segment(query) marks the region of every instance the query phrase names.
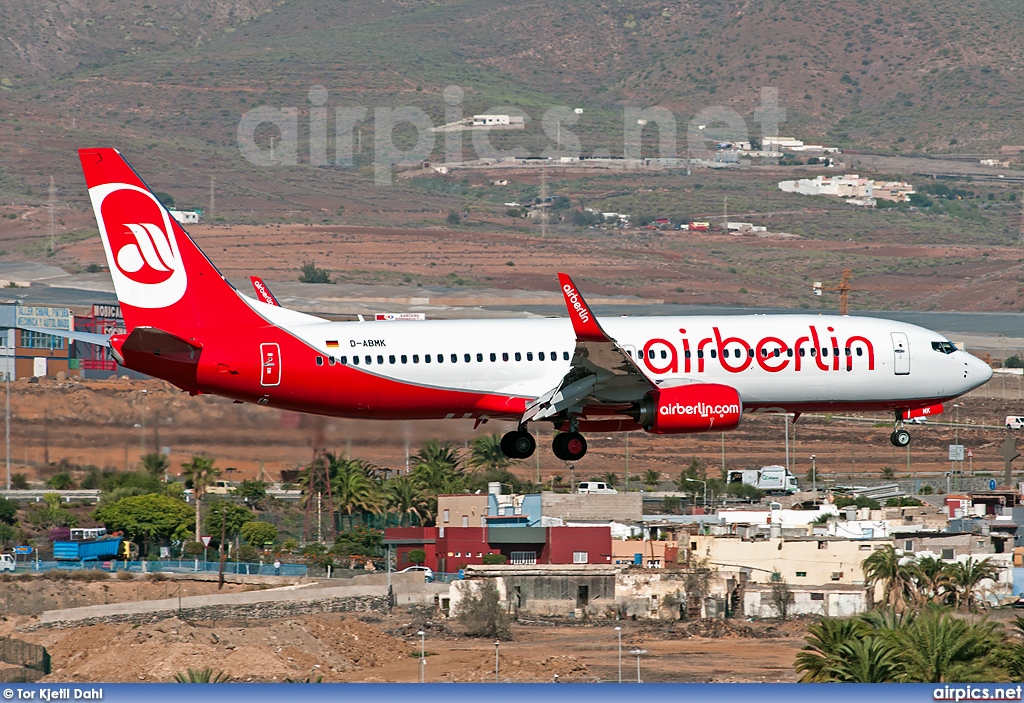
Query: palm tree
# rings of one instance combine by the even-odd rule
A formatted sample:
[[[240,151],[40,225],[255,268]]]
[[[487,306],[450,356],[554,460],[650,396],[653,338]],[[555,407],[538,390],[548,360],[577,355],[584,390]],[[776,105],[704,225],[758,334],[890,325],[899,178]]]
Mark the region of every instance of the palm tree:
[[[925,556],[919,558],[910,565],[912,575],[914,582],[914,596],[918,606],[930,603],[941,603],[947,601],[951,593],[955,590],[950,580],[949,565],[937,558],[930,556]]]
[[[998,570],[989,557],[976,562],[973,557],[969,557],[963,562],[957,562],[948,565],[948,573],[949,581],[955,593],[957,610],[965,601],[968,611],[973,611],[975,597],[974,593],[983,581],[996,579],[998,575]]]
[[[197,669],[190,668],[185,672],[177,672],[174,676],[174,681],[178,683],[225,683],[230,681],[230,677],[223,672],[214,673],[213,668]]]
[[[214,467],[214,459],[199,455],[194,455],[190,461],[182,464],[183,472],[187,482],[191,481],[196,512],[195,527],[195,540],[199,541],[201,534],[201,500],[207,488],[212,485],[220,474],[220,470]]]
[[[654,488],[660,483],[662,478],[661,473],[653,469],[649,469],[644,474],[642,480],[644,484],[650,488]]]
[[[427,503],[422,492],[411,476],[402,476],[388,481],[384,484],[385,498],[389,509],[402,515],[414,515],[422,523],[427,512]]]
[[[150,453],[142,456],[142,467],[153,476],[159,476],[167,471],[171,465],[168,457],[161,453]]]
[[[1002,678],[996,661],[1001,649],[1001,626],[992,622],[967,622],[942,611],[931,611],[920,615],[908,626],[897,630],[892,637],[900,653],[900,682],[975,682]]]
[[[501,449],[501,436],[496,433],[476,438],[472,446],[468,462],[469,466],[486,470],[503,470],[520,462],[508,458]]]
[[[335,507],[338,511],[349,515],[364,512],[374,512],[379,506],[380,498],[377,486],[370,477],[372,466],[360,460],[344,459],[327,452],[328,469],[331,480],[331,490]]]
[[[874,552],[862,562],[863,573],[867,584],[872,585],[880,582],[884,583],[884,601],[891,606],[901,610],[906,606],[907,596],[911,591],[913,584],[910,567],[900,563],[901,558],[890,544],[884,548]]]
[[[617,474],[613,472],[609,472],[604,474],[601,478],[602,481],[606,483],[611,487],[616,487],[619,482],[619,478]]]
[[[841,619],[827,618],[809,626],[806,644],[796,656],[795,669],[801,676],[800,682],[815,683],[834,681],[833,671],[838,666],[841,649],[847,643],[855,640],[862,635],[865,627],[859,619]]]
[[[832,671],[834,681],[853,683],[887,683],[895,681],[899,670],[898,652],[894,644],[883,636],[867,636],[862,638],[856,638],[844,643],[839,649],[837,661]]]
[[[444,467],[453,472],[461,473],[461,460],[458,454],[458,450],[449,442],[440,442],[436,440],[429,440],[412,458],[412,463],[414,467],[425,465],[437,467]]]

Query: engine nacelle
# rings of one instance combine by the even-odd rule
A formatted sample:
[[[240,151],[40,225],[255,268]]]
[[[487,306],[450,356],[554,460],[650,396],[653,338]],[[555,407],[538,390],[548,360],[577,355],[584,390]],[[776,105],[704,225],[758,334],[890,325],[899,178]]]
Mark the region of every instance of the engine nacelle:
[[[724,384],[692,384],[650,391],[638,405],[634,418],[646,431],[657,434],[675,434],[733,430],[739,425],[742,414],[742,401],[737,390]]]

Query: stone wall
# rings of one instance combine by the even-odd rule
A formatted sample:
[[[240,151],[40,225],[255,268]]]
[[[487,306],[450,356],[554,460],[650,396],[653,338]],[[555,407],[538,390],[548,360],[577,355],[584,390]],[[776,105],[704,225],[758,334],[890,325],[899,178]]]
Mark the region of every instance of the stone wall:
[[[600,494],[559,494],[551,492],[543,492],[541,499],[541,513],[544,518],[559,518],[565,521],[613,521],[629,523],[638,522],[642,519],[642,493]]]
[[[384,596],[352,596],[294,600],[284,600],[241,603],[229,603],[141,612],[114,613],[92,617],[50,621],[20,628],[26,632],[46,628],[63,629],[67,627],[77,627],[101,623],[116,623],[143,624],[174,617],[197,620],[244,619],[262,619],[279,618],[318,613],[354,613],[373,612],[386,613],[389,608],[388,597]]]

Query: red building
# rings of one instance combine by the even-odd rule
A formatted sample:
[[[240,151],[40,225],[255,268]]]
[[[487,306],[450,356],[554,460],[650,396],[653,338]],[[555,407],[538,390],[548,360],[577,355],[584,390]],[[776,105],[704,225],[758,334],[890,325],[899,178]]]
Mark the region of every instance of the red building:
[[[440,572],[454,572],[468,565],[481,565],[485,554],[503,554],[509,564],[611,564],[611,532],[608,526],[586,527],[446,527],[386,528],[384,543],[396,548],[396,568],[400,570],[414,564],[408,553],[421,548],[425,554],[423,565]]]

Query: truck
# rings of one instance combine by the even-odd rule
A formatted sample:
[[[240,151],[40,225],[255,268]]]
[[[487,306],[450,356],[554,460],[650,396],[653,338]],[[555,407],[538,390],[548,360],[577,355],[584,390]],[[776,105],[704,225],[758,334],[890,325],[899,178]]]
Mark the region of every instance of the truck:
[[[800,490],[796,477],[784,467],[779,465],[770,465],[756,469],[730,470],[728,480],[730,484],[740,483],[752,486],[761,490],[768,494],[793,494]]]
[[[53,553],[56,561],[89,561],[115,558],[121,555],[123,536],[106,536],[106,530],[102,528],[71,529],[71,540],[56,540],[53,545]]]

